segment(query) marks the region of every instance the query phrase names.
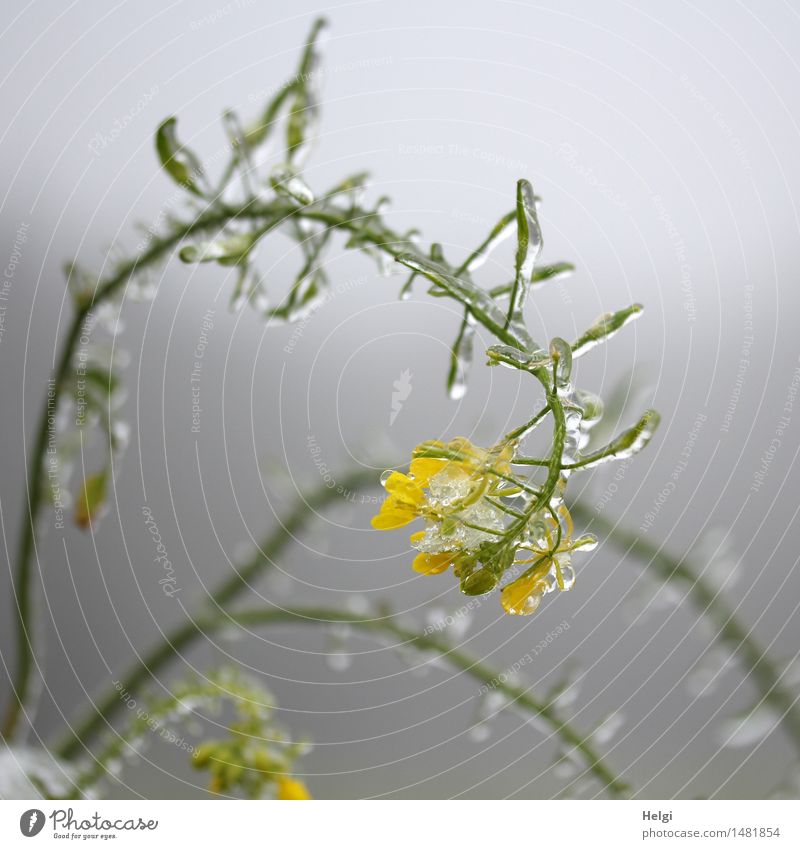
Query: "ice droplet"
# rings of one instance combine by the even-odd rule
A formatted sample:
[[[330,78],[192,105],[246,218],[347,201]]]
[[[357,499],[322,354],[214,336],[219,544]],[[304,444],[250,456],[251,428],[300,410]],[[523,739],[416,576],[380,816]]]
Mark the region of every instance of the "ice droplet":
[[[593,739],[597,744],[602,745],[608,744],[612,740],[625,724],[625,717],[623,713],[619,711],[615,711],[608,715],[596,729],[593,735]]]
[[[480,721],[472,726],[469,730],[469,736],[472,741],[480,743],[481,742],[485,742],[491,735],[491,729],[488,722],[484,721]]]
[[[763,740],[779,725],[780,716],[770,705],[762,704],[742,714],[723,720],[718,730],[718,738],[722,746],[733,748],[739,748],[752,746]]]
[[[326,657],[326,661],[329,668],[334,671],[341,672],[346,670],[352,665],[352,655],[343,651],[330,652]]]

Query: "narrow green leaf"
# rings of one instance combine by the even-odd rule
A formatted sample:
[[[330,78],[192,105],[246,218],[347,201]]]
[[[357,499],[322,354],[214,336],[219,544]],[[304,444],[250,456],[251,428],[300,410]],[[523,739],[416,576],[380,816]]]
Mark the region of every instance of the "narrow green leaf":
[[[506,345],[494,345],[487,348],[488,365],[492,366],[501,365],[520,370],[531,372],[550,366],[552,362],[551,356],[543,350],[538,350],[531,352],[521,351]]]
[[[513,322],[521,324],[523,309],[534,273],[535,263],[541,252],[543,243],[541,231],[536,210],[536,200],[531,184],[526,179],[520,179],[517,184],[516,220],[517,224],[517,247],[515,267],[515,274],[506,321],[506,327]]]
[[[162,165],[175,181],[189,191],[199,196],[205,196],[198,183],[202,181],[203,170],[199,159],[191,150],[180,144],[177,138],[176,131],[177,118],[171,116],[159,126],[156,133],[156,148]]]
[[[437,263],[412,254],[402,254],[396,259],[402,264],[426,277],[456,300],[468,307],[473,315],[501,340],[514,347],[531,350],[537,347],[523,327],[505,328],[505,316],[488,293],[470,281],[457,277]]]
[[[318,111],[317,94],[320,57],[318,46],[318,35],[326,25],[325,19],[319,18],[314,23],[296,75],[293,82],[294,99],[291,105],[286,127],[286,141],[287,159],[291,164],[307,151],[316,123]]]
[[[472,363],[475,331],[475,322],[468,310],[465,310],[465,316],[460,326],[459,331],[450,353],[450,363],[446,383],[448,395],[452,400],[458,400],[465,395],[468,375]]]
[[[237,234],[229,237],[186,246],[179,251],[179,258],[186,263],[199,263],[215,261],[222,265],[234,265],[243,261],[253,247],[255,238],[253,234]]]
[[[493,250],[513,233],[517,214],[516,209],[502,217],[490,232],[486,238],[467,258],[458,271],[472,272],[484,264]]]
[[[303,206],[313,203],[315,198],[312,191],[290,166],[277,166],[272,172],[270,177],[271,185],[278,194],[291,199]]]
[[[641,304],[636,303],[626,308],[612,313],[611,312],[601,315],[579,339],[574,342],[572,346],[573,356],[577,357],[587,352],[599,344],[611,338],[625,325],[639,317],[643,309]]]
[[[657,411],[650,409],[644,413],[636,424],[619,435],[607,446],[584,457],[566,468],[590,468],[615,459],[619,460],[631,457],[639,452],[648,444],[655,432],[660,422],[660,416]]]

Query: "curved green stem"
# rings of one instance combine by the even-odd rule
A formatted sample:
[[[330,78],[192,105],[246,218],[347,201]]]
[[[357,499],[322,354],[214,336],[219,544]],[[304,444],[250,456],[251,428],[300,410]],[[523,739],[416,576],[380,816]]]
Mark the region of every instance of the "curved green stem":
[[[741,623],[720,594],[706,581],[691,569],[686,559],[672,556],[660,546],[594,512],[584,503],[577,501],[570,508],[573,518],[585,522],[588,528],[595,526],[613,544],[627,553],[631,553],[665,582],[677,579],[685,582],[690,588],[689,597],[702,614],[708,617],[717,630],[718,638],[732,649],[742,665],[748,671],[766,703],[772,706],[782,717],[782,724],[796,750],[800,754],[800,706],[795,696],[784,688],[781,682],[781,675],[747,627]]]
[[[579,752],[589,772],[600,781],[612,796],[621,797],[628,795],[629,786],[614,773],[586,736],[578,731],[558,715],[552,703],[543,702],[535,698],[525,689],[502,681],[497,672],[462,650],[452,647],[442,640],[427,634],[418,634],[402,627],[389,618],[355,617],[351,614],[323,608],[297,608],[292,610],[256,609],[239,612],[228,617],[207,620],[203,625],[207,630],[233,622],[246,626],[262,626],[284,624],[314,624],[345,623],[360,630],[395,636],[405,644],[421,650],[434,652],[453,666],[505,695],[516,705],[539,717],[551,727],[563,743]]]
[[[271,566],[289,544],[304,528],[316,512],[341,497],[342,492],[355,491],[375,482],[375,474],[371,468],[352,473],[338,480],[335,487],[323,486],[308,496],[300,497],[292,510],[279,526],[267,535],[250,560],[237,569],[234,574],[224,580],[210,593],[206,608],[215,612],[250,588],[252,582]],[[153,677],[156,672],[205,633],[196,619],[191,619],[162,636],[162,640],[156,647],[138,661],[124,678],[126,689],[133,690]],[[109,721],[123,706],[118,694],[112,687],[86,718],[70,731],[69,737],[55,748],[56,755],[65,759],[74,756],[99,732],[108,726]]]

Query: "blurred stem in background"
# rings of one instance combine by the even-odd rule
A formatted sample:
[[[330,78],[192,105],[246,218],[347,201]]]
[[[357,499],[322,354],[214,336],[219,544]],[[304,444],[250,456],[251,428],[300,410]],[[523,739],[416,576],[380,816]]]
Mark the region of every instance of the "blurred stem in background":
[[[748,628],[739,621],[720,593],[691,568],[687,558],[671,556],[664,547],[642,537],[635,532],[597,513],[584,503],[577,501],[570,508],[573,517],[586,523],[587,527],[599,530],[609,542],[637,561],[650,573],[654,573],[665,583],[680,580],[687,588],[689,598],[701,616],[707,617],[716,630],[715,638],[730,649],[758,692],[763,702],[773,707],[779,715],[783,729],[789,737],[795,750],[800,754],[800,709],[797,698],[782,685],[780,673]]]

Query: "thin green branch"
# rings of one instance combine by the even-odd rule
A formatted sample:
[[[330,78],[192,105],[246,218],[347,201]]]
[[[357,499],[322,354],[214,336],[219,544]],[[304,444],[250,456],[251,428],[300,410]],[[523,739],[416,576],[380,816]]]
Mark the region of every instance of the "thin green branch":
[[[403,641],[404,646],[411,646],[420,650],[434,652],[453,666],[508,697],[512,703],[540,718],[550,726],[564,744],[577,750],[584,760],[588,772],[598,779],[613,797],[626,797],[630,788],[608,765],[603,758],[594,748],[587,736],[578,731],[558,715],[553,704],[541,701],[533,697],[528,690],[502,681],[497,672],[462,650],[453,647],[437,637],[425,634],[418,634],[400,626],[389,618],[355,617],[351,614],[323,608],[300,608],[291,610],[257,609],[236,613],[230,618],[210,619],[204,623],[204,628],[211,629],[231,624],[231,620],[244,626],[262,626],[282,624],[314,624],[345,623],[357,629],[375,633],[392,635]]]
[[[215,613],[252,587],[253,582],[272,566],[288,545],[304,528],[317,512],[340,497],[342,492],[354,492],[376,482],[373,469],[364,469],[342,477],[335,487],[323,486],[307,496],[301,496],[293,508],[279,526],[268,534],[250,559],[235,570],[234,574],[222,581],[210,594],[205,607]],[[133,690],[140,686],[196,640],[206,635],[202,625],[193,618],[163,635],[162,642],[138,661],[124,678],[126,688]],[[70,732],[69,737],[55,748],[58,757],[67,759],[77,754],[92,738],[109,725],[109,721],[124,707],[118,693],[112,688],[93,708],[92,712]]]
[[[796,751],[800,754],[800,706],[796,697],[781,684],[781,674],[746,626],[739,621],[720,593],[691,568],[687,559],[675,557],[653,542],[593,511],[583,502],[575,501],[570,508],[573,518],[585,522],[588,530],[595,527],[616,547],[635,556],[649,571],[657,574],[664,583],[682,580],[689,589],[688,596],[702,615],[706,616],[717,630],[717,638],[731,648],[742,665],[748,672],[765,702],[774,708],[780,715],[782,724]]]

